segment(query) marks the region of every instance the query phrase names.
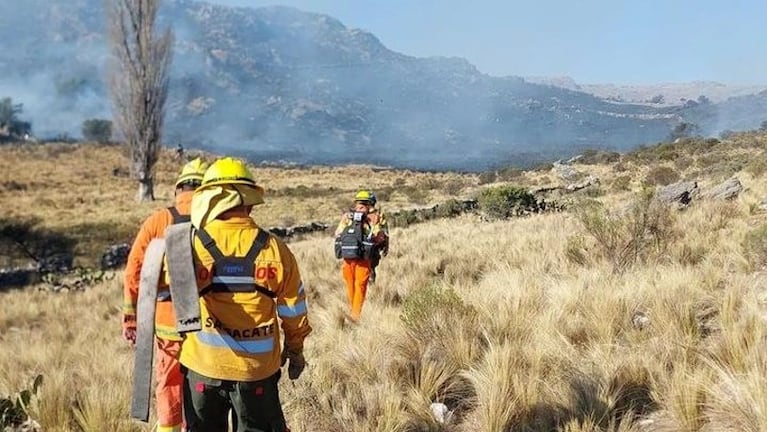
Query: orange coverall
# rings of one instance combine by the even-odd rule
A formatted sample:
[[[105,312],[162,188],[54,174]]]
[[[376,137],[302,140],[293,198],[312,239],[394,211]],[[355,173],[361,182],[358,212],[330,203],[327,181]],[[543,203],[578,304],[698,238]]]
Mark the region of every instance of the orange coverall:
[[[159,286],[158,291],[158,301],[156,305],[155,331],[156,335],[155,366],[155,375],[157,383],[155,391],[158,422],[158,432],[180,432],[183,420],[182,411],[182,390],[183,380],[178,359],[182,339],[175,329],[175,319],[172,302],[168,300],[160,301],[161,292],[168,290],[167,286]],[[136,307],[138,296],[141,269],[146,249],[151,241],[156,238],[163,238],[165,229],[174,222],[171,213],[167,208],[155,212],[143,223],[129,253],[124,279],[123,328],[136,328]],[[190,215],[192,191],[177,193],[174,206],[180,215]]]
[[[360,319],[363,305],[365,301],[368,286],[371,274],[371,259],[344,259],[342,267],[342,275],[346,285],[347,297],[351,312],[350,316],[355,322]],[[365,231],[365,236],[371,236],[373,242],[377,245],[384,243],[388,237],[388,229],[384,217],[375,209],[371,209],[367,215],[366,221],[363,227]],[[349,217],[349,213],[344,213],[340,222],[335,232],[335,236],[340,235],[352,222]],[[356,211],[367,210],[365,207],[355,208]]]

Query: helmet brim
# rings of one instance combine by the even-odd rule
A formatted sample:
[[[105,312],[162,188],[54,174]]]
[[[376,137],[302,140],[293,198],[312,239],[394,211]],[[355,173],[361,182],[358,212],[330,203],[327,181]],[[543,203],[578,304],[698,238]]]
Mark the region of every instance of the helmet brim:
[[[232,185],[236,184],[239,185],[244,185],[255,189],[262,194],[266,193],[264,188],[246,180],[219,180],[217,181],[212,181],[207,183],[203,183],[198,189],[205,189],[209,187],[217,186]]]

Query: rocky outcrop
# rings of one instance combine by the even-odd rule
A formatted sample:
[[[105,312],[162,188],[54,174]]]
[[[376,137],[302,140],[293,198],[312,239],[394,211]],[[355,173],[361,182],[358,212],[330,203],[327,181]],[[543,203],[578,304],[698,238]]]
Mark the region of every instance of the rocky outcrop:
[[[683,207],[688,206],[699,193],[698,185],[696,181],[682,181],[659,188],[656,192],[656,199],[661,202],[667,204],[673,204],[675,203]]]
[[[274,235],[283,239],[288,239],[298,235],[302,235],[326,231],[329,225],[325,223],[316,221],[303,225],[297,225],[289,227],[271,227],[266,229]]]
[[[716,200],[732,200],[737,198],[743,190],[744,188],[738,178],[733,177],[705,192],[705,198]]]

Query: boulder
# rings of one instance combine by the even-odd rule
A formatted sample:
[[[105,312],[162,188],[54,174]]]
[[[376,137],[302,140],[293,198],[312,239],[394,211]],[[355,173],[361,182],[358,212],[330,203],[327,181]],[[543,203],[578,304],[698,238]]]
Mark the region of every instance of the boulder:
[[[656,192],[656,199],[667,204],[677,203],[681,206],[687,206],[692,202],[693,198],[697,196],[699,192],[697,181],[682,181],[659,188]]]
[[[37,264],[37,270],[41,273],[55,273],[68,272],[72,270],[74,258],[73,253],[60,253],[45,257],[40,259]]]
[[[131,246],[127,242],[110,246],[102,256],[101,259],[101,268],[102,270],[118,268],[126,264],[128,256]]]
[[[736,199],[743,190],[743,186],[737,177],[733,177],[707,191],[705,195],[707,198],[717,200],[731,200]]]

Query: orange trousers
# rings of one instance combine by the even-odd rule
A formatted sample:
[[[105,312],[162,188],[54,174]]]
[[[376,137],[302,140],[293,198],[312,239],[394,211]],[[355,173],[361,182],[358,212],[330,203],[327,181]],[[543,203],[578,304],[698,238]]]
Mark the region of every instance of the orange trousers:
[[[182,428],[183,417],[182,410],[183,377],[178,359],[182,341],[174,341],[156,338],[155,367],[156,387],[155,391],[158,422],[157,432],[180,432]]]
[[[360,319],[362,309],[366,296],[369,281],[371,273],[371,264],[369,260],[357,260],[345,259],[342,266],[342,274],[346,284],[347,294],[348,301],[351,309],[351,318],[356,321]]]

